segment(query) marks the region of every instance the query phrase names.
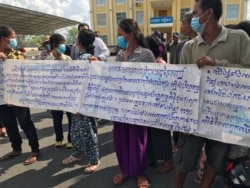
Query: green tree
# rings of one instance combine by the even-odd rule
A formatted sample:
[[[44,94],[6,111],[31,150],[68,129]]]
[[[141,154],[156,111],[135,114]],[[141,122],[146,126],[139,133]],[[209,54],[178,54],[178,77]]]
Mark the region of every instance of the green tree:
[[[69,29],[68,30],[66,34],[66,42],[67,44],[71,44],[75,43],[76,39],[77,39],[78,29],[75,25],[74,27],[73,27]]]
[[[43,38],[43,36],[27,35],[17,34],[16,36],[18,44],[18,47],[37,47],[41,45]]]

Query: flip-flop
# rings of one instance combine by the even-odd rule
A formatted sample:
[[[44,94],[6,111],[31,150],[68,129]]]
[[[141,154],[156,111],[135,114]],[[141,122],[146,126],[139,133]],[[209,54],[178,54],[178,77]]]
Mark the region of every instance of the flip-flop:
[[[70,157],[65,158],[62,162],[63,165],[68,165],[72,164],[76,162],[78,162],[84,159],[82,158],[84,157],[75,157],[72,155],[68,156]]]
[[[2,136],[0,137],[7,138],[8,136],[7,132],[2,132],[0,135]]]
[[[124,175],[120,173],[121,174],[117,174],[117,175],[113,177],[113,181],[114,185],[119,185],[123,184],[127,177],[127,176]]]
[[[150,186],[150,185],[147,179],[144,175],[140,175],[142,176],[138,176],[137,180],[137,184],[138,188],[149,188]]]
[[[13,158],[22,154],[22,153],[21,149],[20,151],[13,151],[6,154],[1,157],[0,160],[1,161],[7,160]]]
[[[100,161],[98,161],[98,163],[94,165],[95,164],[91,164],[87,165],[87,166],[84,170],[85,174],[89,174],[94,172],[97,171],[99,164],[100,166]]]
[[[30,156],[28,158],[24,163],[24,165],[28,165],[33,164],[36,160],[37,162],[37,158],[42,154],[39,152],[32,152]]]

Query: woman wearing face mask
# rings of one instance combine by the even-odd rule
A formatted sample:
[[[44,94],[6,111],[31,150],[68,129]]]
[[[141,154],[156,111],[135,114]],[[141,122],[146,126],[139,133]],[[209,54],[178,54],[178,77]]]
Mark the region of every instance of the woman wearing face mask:
[[[95,118],[83,115],[79,113],[75,113],[77,114],[72,114],[72,128],[71,133],[73,146],[72,153],[69,157],[65,158],[62,163],[65,165],[68,165],[78,161],[82,160],[85,153],[89,163],[84,171],[87,174],[92,173],[96,171],[100,163],[99,158],[99,153],[97,136],[95,133],[94,129],[96,129],[96,123]],[[80,31],[78,35],[77,44],[79,51],[78,55],[77,60],[90,60],[94,53],[94,48],[93,43],[95,39],[94,32],[88,29]]]
[[[54,58],[54,60],[61,60],[65,61],[67,60],[71,60],[71,58],[63,53],[67,50],[66,49],[65,40],[63,36],[59,34],[56,33],[51,35],[49,41],[51,52]],[[52,113],[53,123],[54,128],[56,136],[56,141],[55,146],[54,144],[55,149],[59,149],[63,146],[62,142],[64,138],[63,135],[62,121],[63,117],[63,111],[56,110],[52,110],[51,113]],[[67,115],[69,128],[68,129],[68,137],[67,135],[68,142],[66,145],[66,151],[70,151],[72,148],[70,133],[71,127],[71,114],[68,112],[66,112]]]
[[[20,126],[26,135],[28,139],[29,144],[31,148],[31,154],[24,163],[25,165],[29,165],[35,162],[40,154],[38,138],[36,130],[34,124],[31,119],[30,112],[29,108],[16,106],[9,104],[0,105],[0,118],[2,122],[6,127],[10,142],[13,149],[14,150],[4,155],[0,159],[0,161],[7,160],[22,154],[22,139],[19,132],[18,128],[17,119]],[[13,29],[7,26],[0,26],[0,60],[11,59],[17,59],[24,60],[24,57],[22,53],[14,49],[16,48],[17,44],[15,32]]]
[[[114,145],[117,157],[120,170],[120,173],[113,177],[113,182],[116,186],[122,184],[127,177],[137,177],[137,183],[139,188],[144,188],[149,187],[148,181],[144,175],[144,171],[146,170],[147,166],[146,147],[147,149],[147,127],[131,124],[118,122],[114,122],[113,136],[114,140]],[[140,30],[137,23],[132,19],[124,19],[119,23],[118,28],[118,46],[123,48],[116,57],[116,61],[135,62],[156,62],[153,54],[150,50],[145,48],[144,39],[143,35]]]

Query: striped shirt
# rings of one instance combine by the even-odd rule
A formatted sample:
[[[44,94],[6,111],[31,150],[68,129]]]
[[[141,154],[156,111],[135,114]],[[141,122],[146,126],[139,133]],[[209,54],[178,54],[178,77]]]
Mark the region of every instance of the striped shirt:
[[[155,57],[154,56],[152,52],[148,49],[144,48],[140,46],[138,46],[129,56],[127,62],[147,62],[156,63]],[[120,62],[124,61],[123,55],[124,51],[125,50],[120,50],[116,57],[115,61],[122,61]]]

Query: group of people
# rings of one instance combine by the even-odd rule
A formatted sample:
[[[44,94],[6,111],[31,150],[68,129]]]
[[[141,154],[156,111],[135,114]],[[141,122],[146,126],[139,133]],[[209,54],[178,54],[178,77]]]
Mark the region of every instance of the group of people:
[[[158,31],[145,38],[136,21],[132,19],[124,19],[118,24],[117,35],[117,44],[121,49],[116,57],[115,62],[137,62],[183,64],[196,64],[200,70],[205,66],[250,67],[250,40],[247,34],[250,30],[239,25],[229,25],[229,29],[219,23],[222,13],[222,0],[195,0],[193,11],[186,13],[182,20],[181,32],[187,38],[179,43],[179,33],[173,33],[174,47],[169,44],[164,45]],[[249,155],[248,148],[229,144],[185,133],[174,133],[175,156],[173,155],[171,131],[154,128],[121,122],[114,122],[113,133],[114,146],[120,172],[111,179],[115,185],[121,185],[130,177],[136,177],[138,188],[146,188],[151,185],[145,174],[148,165],[156,164],[156,173],[165,173],[174,168],[174,188],[183,188],[188,171],[189,172],[196,170],[201,156],[203,156],[201,162],[202,173],[197,181],[202,188],[210,188],[216,175],[225,175],[225,168],[226,162]],[[72,150],[72,154],[62,161],[63,165],[68,165],[80,161],[86,156],[89,162],[84,171],[86,173],[96,172],[100,163],[98,144],[97,124],[95,118],[78,113],[74,114],[67,112],[69,123],[68,143],[65,149]],[[64,36],[57,34],[52,34],[46,42],[47,57],[52,56],[54,60],[75,60],[106,61],[109,54],[107,47],[99,37],[91,30],[87,24],[83,23],[78,26],[78,35],[76,43],[71,49],[70,56],[65,55],[66,48]],[[28,138],[32,152],[24,164],[31,164],[36,161],[40,154],[37,133],[30,116],[30,108],[15,106],[11,104],[0,105],[0,116],[4,126],[6,127],[13,151],[1,157],[0,160],[6,160],[21,154],[22,150],[21,146],[22,142],[17,126],[17,119]],[[10,58],[23,59],[22,53],[14,50],[16,43],[14,30],[6,26],[0,26],[0,59],[4,60]],[[61,148],[63,139],[62,128],[62,117],[63,111],[53,111],[52,115],[56,138],[55,148]],[[240,185],[247,187],[250,181],[242,177],[235,177]],[[227,181],[225,187],[234,187],[237,182],[233,181]],[[168,63],[165,51],[167,46],[170,51],[170,60]]]

